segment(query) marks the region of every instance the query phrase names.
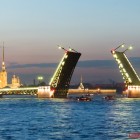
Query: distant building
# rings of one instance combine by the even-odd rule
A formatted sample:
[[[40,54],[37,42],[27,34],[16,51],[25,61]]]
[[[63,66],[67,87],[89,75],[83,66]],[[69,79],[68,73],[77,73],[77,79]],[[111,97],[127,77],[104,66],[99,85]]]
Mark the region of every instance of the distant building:
[[[12,88],[16,88],[20,87],[21,83],[20,85],[20,80],[18,76],[14,75],[13,74],[12,80],[12,84],[9,86]]]
[[[7,73],[4,60],[4,45],[3,43],[3,48],[2,57],[3,55],[2,60],[2,70],[0,72],[0,88],[3,88],[7,86],[11,88],[16,88],[20,87],[21,83],[20,85],[20,80],[18,76],[13,75],[12,80],[12,84],[7,84]]]
[[[81,81],[79,86],[78,89],[85,89],[83,84],[82,77],[81,75]]]
[[[0,71],[0,88],[3,88],[7,86],[7,74],[5,66],[4,57],[4,45],[3,47],[3,52],[2,56],[3,54],[2,63],[2,71]]]

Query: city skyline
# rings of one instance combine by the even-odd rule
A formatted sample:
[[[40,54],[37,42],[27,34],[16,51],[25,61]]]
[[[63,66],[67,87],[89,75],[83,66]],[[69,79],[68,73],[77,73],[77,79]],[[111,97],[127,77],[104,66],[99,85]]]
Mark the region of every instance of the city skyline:
[[[113,69],[111,65],[107,68],[101,69],[97,66],[90,68],[86,66],[80,67],[79,64],[75,71],[73,79],[76,78],[80,81],[80,75],[83,75],[84,79],[91,81],[105,81],[113,76],[113,80],[122,81],[120,74],[110,52],[111,49],[116,47],[122,43],[134,46],[133,50],[128,52],[128,56],[132,57],[139,57],[139,48],[140,24],[139,15],[140,11],[139,7],[140,1],[138,0],[125,0],[121,1],[115,0],[108,0],[104,1],[94,0],[95,1],[88,0],[86,1],[82,0],[78,1],[70,0],[72,1],[56,0],[46,1],[32,0],[28,1],[18,0],[14,0],[10,1],[6,0],[1,2],[0,9],[1,22],[0,31],[0,44],[2,47],[2,42],[5,41],[5,58],[7,70],[9,74],[16,73],[24,77],[28,75],[37,75],[38,74],[49,75],[48,78],[53,73],[55,68],[51,66],[49,67],[38,67],[39,64],[53,64],[57,65],[63,54],[63,52],[57,49],[57,45],[63,45],[66,49],[69,47],[73,48],[82,53],[82,55],[79,61],[84,61],[93,60],[97,62],[96,60],[110,60],[114,61]],[[10,68],[15,65],[19,67],[13,68]],[[27,66],[21,68],[20,66]],[[33,77],[30,78],[30,82]]]

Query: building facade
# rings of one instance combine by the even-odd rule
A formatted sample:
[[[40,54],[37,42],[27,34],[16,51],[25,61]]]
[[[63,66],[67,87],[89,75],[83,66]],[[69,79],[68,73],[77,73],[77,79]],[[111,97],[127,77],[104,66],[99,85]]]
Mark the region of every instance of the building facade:
[[[0,72],[0,88],[3,88],[7,86],[7,74],[5,66],[4,57],[4,45],[3,47],[3,52],[2,56],[3,54],[2,63],[2,70]]]
[[[18,76],[14,75],[13,75],[12,79],[12,83],[10,87],[12,88],[16,88],[20,87],[20,80]]]

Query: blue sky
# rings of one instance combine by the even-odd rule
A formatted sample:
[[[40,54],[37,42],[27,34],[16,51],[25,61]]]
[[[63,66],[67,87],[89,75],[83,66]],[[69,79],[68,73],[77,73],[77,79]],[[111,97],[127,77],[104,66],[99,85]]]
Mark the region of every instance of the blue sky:
[[[82,53],[80,61],[91,60],[113,60],[110,50],[114,48],[123,43],[134,46],[134,49],[130,52],[128,52],[128,56],[133,57],[131,56],[139,57],[140,47],[139,49],[140,24],[140,20],[139,16],[140,12],[140,7],[139,9],[140,1],[138,0],[9,0],[0,0],[0,19],[1,23],[0,30],[0,46],[4,40],[5,44],[6,65],[10,67],[10,66],[14,64],[18,65],[50,63],[58,63],[62,56],[63,52],[57,49],[57,44],[62,45],[66,48],[71,47],[77,50]],[[52,72],[51,67],[46,69],[44,68],[39,69],[35,66],[31,67],[10,69],[6,71],[10,73],[25,74],[32,74],[33,72],[47,74]],[[86,68],[79,68],[81,72],[81,74],[89,78],[84,78],[90,81],[94,80],[95,74],[99,79],[104,80],[99,76],[105,74],[102,72],[98,75],[97,71],[100,70],[96,67],[92,67],[95,69],[90,69]],[[110,71],[105,69],[105,72],[108,80],[110,75]],[[93,79],[88,79],[92,77],[92,76],[88,76],[89,72],[93,75]],[[116,75],[119,75],[117,70]],[[74,75],[76,75],[76,70]],[[78,78],[80,74],[77,76]]]

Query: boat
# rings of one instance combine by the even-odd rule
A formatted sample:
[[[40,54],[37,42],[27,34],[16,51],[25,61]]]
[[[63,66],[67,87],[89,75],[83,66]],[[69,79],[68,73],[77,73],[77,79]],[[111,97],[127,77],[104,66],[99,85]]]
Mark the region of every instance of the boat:
[[[76,97],[76,100],[79,101],[91,101],[91,98],[86,96],[82,96],[80,97]]]
[[[111,95],[108,95],[103,98],[106,100],[115,100],[115,97]]]

